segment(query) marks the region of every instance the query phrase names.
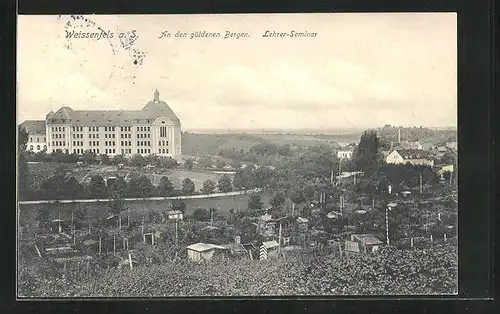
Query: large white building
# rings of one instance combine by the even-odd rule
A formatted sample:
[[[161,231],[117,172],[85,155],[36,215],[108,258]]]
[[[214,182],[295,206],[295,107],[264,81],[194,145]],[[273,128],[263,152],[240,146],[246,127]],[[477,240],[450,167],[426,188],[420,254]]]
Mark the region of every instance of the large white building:
[[[82,154],[88,151],[98,154],[131,156],[135,154],[148,155],[168,156],[179,160],[181,156],[181,124],[179,119],[167,103],[159,99],[159,93],[156,89],[153,99],[146,104],[141,110],[107,110],[97,111],[75,110],[65,105],[55,112],[49,112],[46,117],[45,130],[48,153],[60,150],[67,153]]]
[[[36,152],[47,150],[46,133],[46,126],[45,121],[41,120],[25,120],[20,126],[25,129],[28,134],[28,141],[26,145],[26,150]]]

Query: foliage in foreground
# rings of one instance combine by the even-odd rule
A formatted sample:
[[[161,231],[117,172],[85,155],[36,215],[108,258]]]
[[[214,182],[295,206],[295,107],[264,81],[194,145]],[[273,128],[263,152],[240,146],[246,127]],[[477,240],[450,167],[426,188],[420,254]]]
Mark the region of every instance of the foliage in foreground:
[[[380,295],[451,294],[456,293],[457,265],[457,248],[455,244],[443,243],[427,249],[397,250],[393,248],[383,248],[380,253],[373,255],[350,255],[346,256],[314,254],[314,252],[288,253],[286,260],[251,261],[247,259],[238,260],[221,258],[199,264],[183,260],[165,262],[159,265],[139,266],[131,270],[127,268],[117,269],[111,268],[92,271],[90,275],[70,269],[67,276],[58,277],[52,276],[41,278],[32,267],[19,267],[20,295],[47,297],[111,297],[196,296],[209,295],[213,296],[240,295]]]

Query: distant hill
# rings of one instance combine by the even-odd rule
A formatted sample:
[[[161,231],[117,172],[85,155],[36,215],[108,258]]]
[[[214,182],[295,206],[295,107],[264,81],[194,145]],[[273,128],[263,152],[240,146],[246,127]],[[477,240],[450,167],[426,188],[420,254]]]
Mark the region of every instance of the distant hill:
[[[394,141],[395,143],[398,139],[398,130],[400,129],[402,141],[409,141],[411,142],[418,141],[423,144],[427,143],[435,145],[443,145],[448,142],[457,140],[457,130],[450,128],[437,128],[413,127],[405,127],[399,128],[395,126],[389,126],[387,125],[383,127],[376,130],[380,138],[387,142]]]
[[[341,141],[336,136],[323,134],[319,135],[295,134],[288,133],[280,134],[252,134],[240,133],[242,134],[232,133],[205,134],[185,132],[182,135],[182,151],[183,155],[192,156],[196,156],[217,155],[221,149],[249,150],[253,146],[264,143],[269,143],[279,145],[302,146],[314,146],[324,144],[331,145],[338,148],[337,141]],[[354,140],[359,140],[359,136]]]

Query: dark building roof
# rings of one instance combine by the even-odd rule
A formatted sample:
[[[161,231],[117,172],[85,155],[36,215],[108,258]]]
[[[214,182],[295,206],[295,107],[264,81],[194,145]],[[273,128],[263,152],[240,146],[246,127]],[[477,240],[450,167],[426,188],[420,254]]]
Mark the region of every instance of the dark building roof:
[[[25,128],[25,130],[29,133],[45,134],[46,130],[45,120],[27,120],[23,122],[20,126]]]
[[[62,107],[54,113],[48,113],[47,118],[49,123],[64,123],[70,120],[72,125],[77,126],[79,125],[84,126],[88,125],[99,126],[126,126],[138,123],[151,123],[157,118],[162,116],[171,119],[175,126],[180,127],[180,120],[166,102],[160,100],[158,91],[155,91],[154,100],[150,101],[140,110],[104,110],[98,111],[78,110],[74,110],[67,106]]]
[[[397,150],[400,155],[406,160],[419,159],[427,159],[430,157],[428,152],[420,150],[413,150],[409,149],[411,150]]]

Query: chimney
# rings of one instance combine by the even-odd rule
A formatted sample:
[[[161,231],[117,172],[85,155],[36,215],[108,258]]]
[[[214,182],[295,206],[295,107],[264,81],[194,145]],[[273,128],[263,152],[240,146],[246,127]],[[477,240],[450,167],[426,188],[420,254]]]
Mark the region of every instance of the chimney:
[[[401,130],[402,129],[398,128],[398,143],[402,142],[401,141]]]
[[[159,102],[159,91],[156,89],[154,93],[154,100],[155,102]]]

